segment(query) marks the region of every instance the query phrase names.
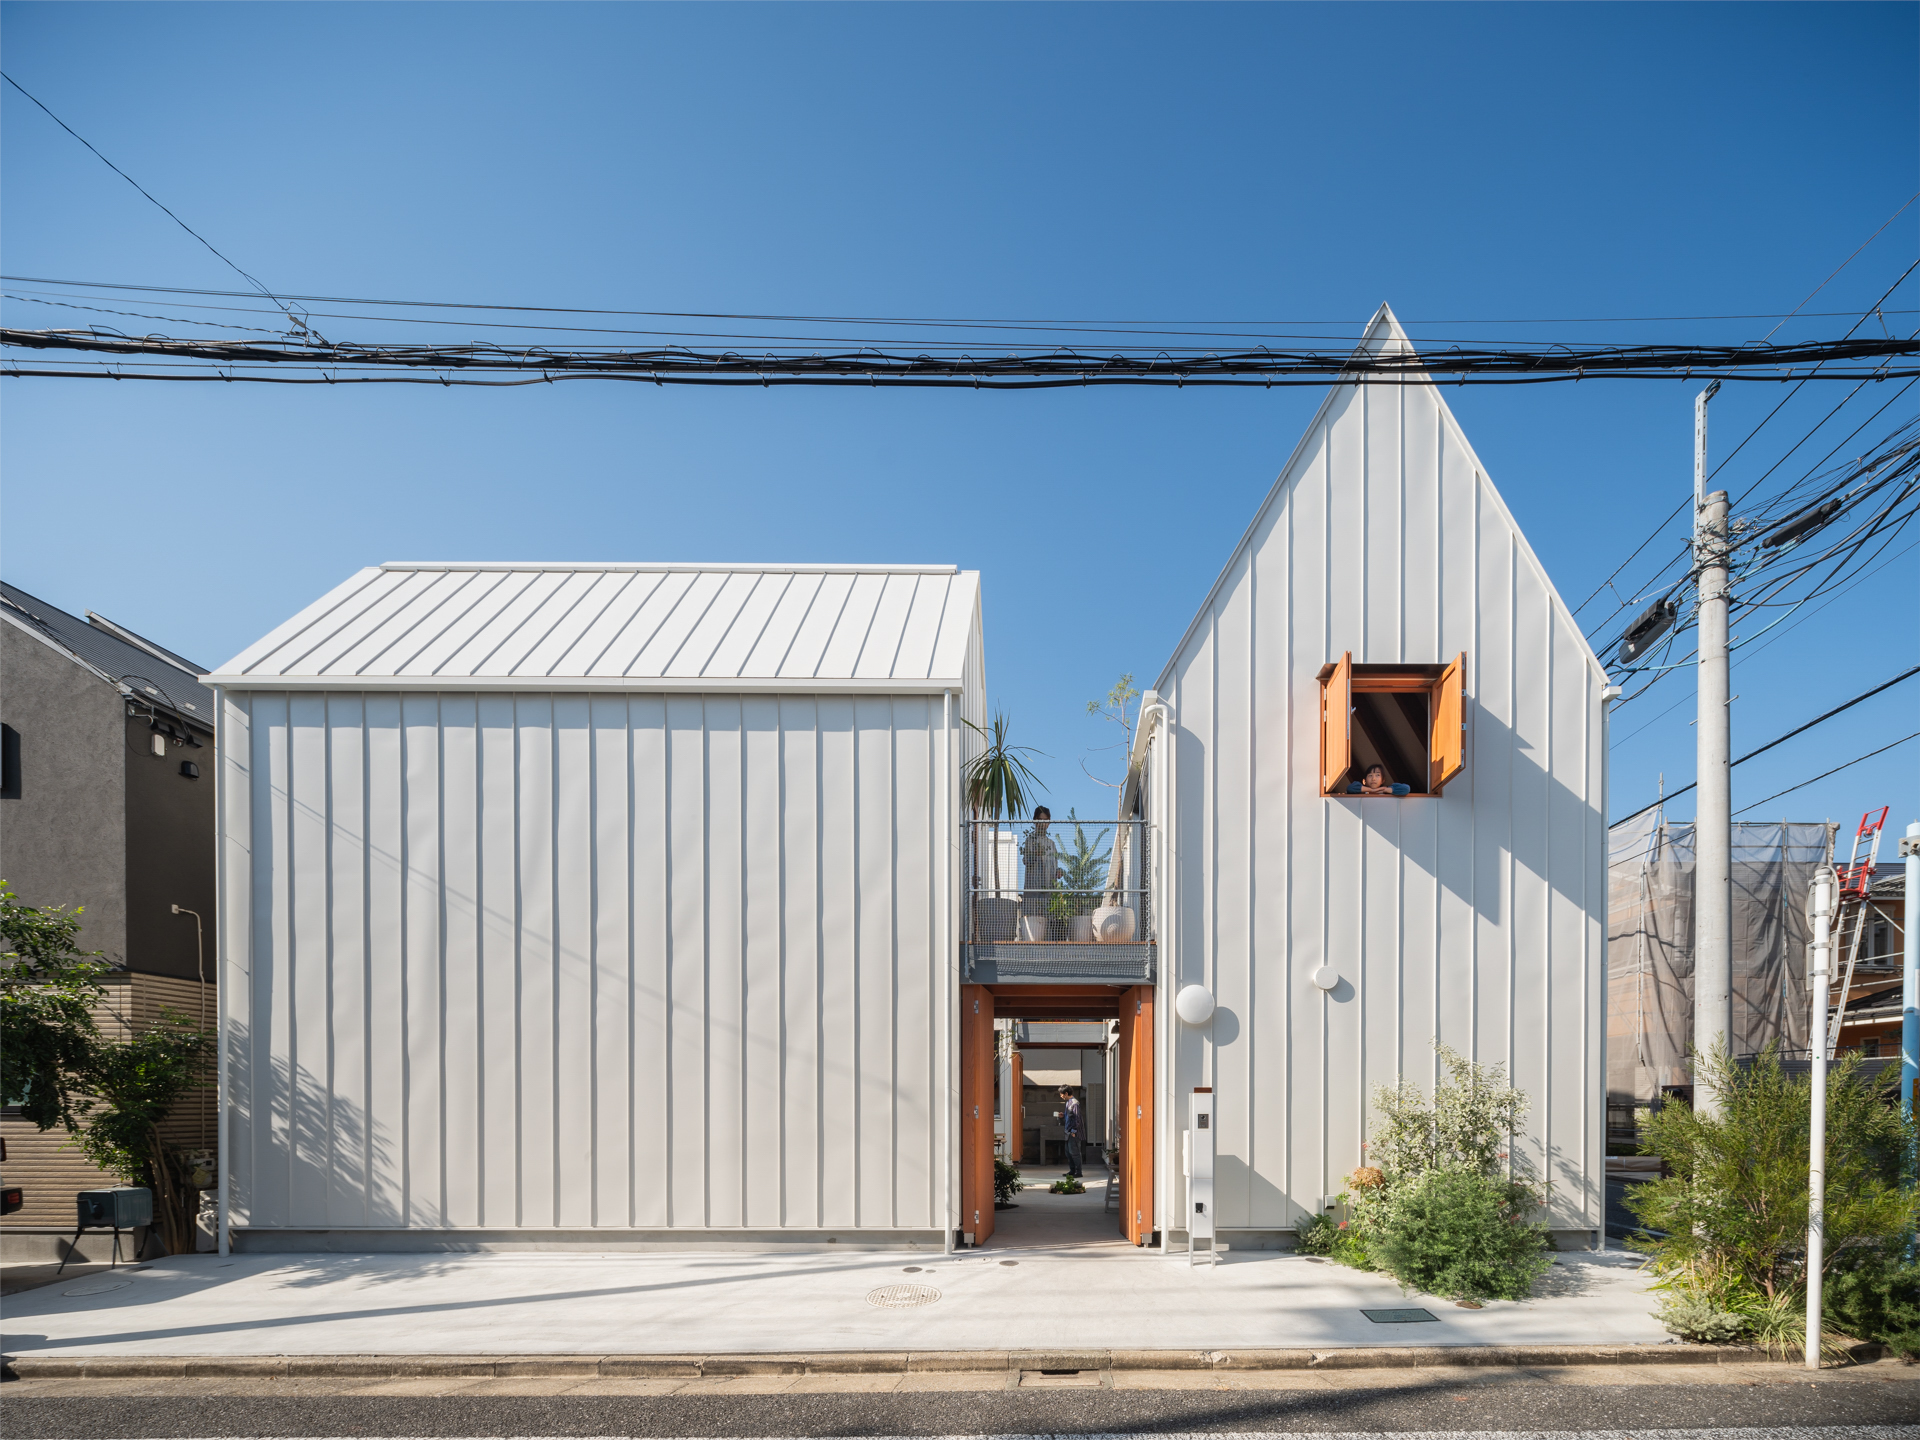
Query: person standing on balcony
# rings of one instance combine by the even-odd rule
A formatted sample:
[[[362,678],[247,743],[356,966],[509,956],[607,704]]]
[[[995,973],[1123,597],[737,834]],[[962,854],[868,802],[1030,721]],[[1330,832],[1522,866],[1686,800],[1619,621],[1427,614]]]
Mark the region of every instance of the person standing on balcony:
[[[1022,914],[1027,917],[1038,917],[1044,925],[1049,913],[1049,902],[1056,887],[1059,869],[1057,846],[1048,833],[1050,825],[1050,809],[1041,805],[1033,813],[1033,826],[1022,840],[1021,851],[1024,873]]]
[[[1059,1094],[1063,1102],[1062,1122],[1064,1130],[1069,1175],[1075,1178],[1082,1178],[1084,1129],[1081,1103],[1067,1087],[1061,1087]]]

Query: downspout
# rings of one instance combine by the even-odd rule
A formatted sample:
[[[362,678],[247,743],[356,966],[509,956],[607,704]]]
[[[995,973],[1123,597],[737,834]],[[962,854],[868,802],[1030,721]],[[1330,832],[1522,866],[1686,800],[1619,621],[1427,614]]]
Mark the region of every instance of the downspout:
[[[1162,1255],[1169,1251],[1171,1187],[1168,1134],[1174,1122],[1172,1100],[1175,1089],[1170,1069],[1168,976],[1172,973],[1176,908],[1175,887],[1175,844],[1172,805],[1175,794],[1171,753],[1172,707],[1153,689],[1143,694],[1133,752],[1129,759],[1129,779],[1135,779],[1145,763],[1156,729],[1166,742],[1154,776],[1157,805],[1149,805],[1150,817],[1162,827],[1162,841],[1154,850],[1155,869],[1162,880],[1156,888],[1143,869],[1143,882],[1157,901],[1155,931],[1159,960],[1155,978],[1154,1070],[1157,1094],[1154,1148],[1154,1211]]]
[[[947,1163],[945,1222],[943,1226],[943,1254],[954,1254],[960,1183],[959,1138],[955,1122],[961,1097],[958,1076],[958,990],[960,979],[960,947],[955,923],[954,894],[959,857],[952,822],[958,784],[957,759],[954,748],[954,724],[955,692],[947,689],[943,696],[943,766],[945,773],[941,813],[945,860],[943,881],[942,922],[948,950],[948,981],[942,986],[945,1010],[943,1032],[946,1038],[948,1099],[942,1110],[944,1117],[944,1147]]]
[[[215,687],[215,761],[214,794],[216,826],[216,1076],[217,1253],[223,1258],[230,1256],[229,1161],[229,1055],[228,986],[224,972],[229,960],[227,913],[228,874],[226,814],[224,808],[224,774],[227,756],[228,729],[223,688]]]

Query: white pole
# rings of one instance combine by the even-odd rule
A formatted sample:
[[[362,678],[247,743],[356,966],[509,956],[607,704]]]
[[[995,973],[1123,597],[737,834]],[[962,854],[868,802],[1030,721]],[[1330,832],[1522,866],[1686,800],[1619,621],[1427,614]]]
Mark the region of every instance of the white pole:
[[[1805,1367],[1816,1371],[1820,1368],[1820,1329],[1823,1303],[1822,1271],[1824,1260],[1825,1147],[1827,1072],[1826,1038],[1830,989],[1830,929],[1834,873],[1825,863],[1816,872],[1813,882],[1813,916],[1810,1047],[1812,1057],[1808,1234],[1807,1243],[1807,1297]]]
[[[1905,869],[1904,879],[1903,938],[1901,1099],[1903,1114],[1910,1116],[1913,1112],[1920,1080],[1920,925],[1916,925],[1916,917],[1920,917],[1920,821],[1910,822],[1900,847]]]
[[[1708,1116],[1720,1113],[1720,1099],[1703,1080],[1702,1064],[1719,1049],[1731,1056],[1731,948],[1728,591],[1727,565],[1728,498],[1724,490],[1703,494],[1706,475],[1706,412],[1717,383],[1696,398],[1694,562],[1698,572],[1697,759],[1694,1004],[1695,1110]]]

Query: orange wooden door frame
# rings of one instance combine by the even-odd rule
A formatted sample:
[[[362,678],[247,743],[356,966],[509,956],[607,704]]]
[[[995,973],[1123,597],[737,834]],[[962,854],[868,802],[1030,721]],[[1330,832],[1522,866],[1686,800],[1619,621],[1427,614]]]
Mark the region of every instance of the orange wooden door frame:
[[[994,1229],[994,1092],[997,1064],[994,1021],[994,995],[985,985],[961,986],[960,1084],[961,1100],[960,1157],[961,1167],[959,1232],[973,1235],[976,1246],[991,1237]]]
[[[1010,1075],[1012,1094],[1004,1099],[1008,1109],[1008,1160],[1017,1165],[1023,1162],[1024,1113],[1024,1069],[1022,1056],[1017,1049],[1012,1055]]]
[[[1124,991],[1120,999],[1119,1050],[1118,1063],[1123,1103],[1121,1114],[1121,1233],[1134,1244],[1147,1244],[1156,1228],[1153,1175],[1154,1153],[1154,987],[1140,986]]]

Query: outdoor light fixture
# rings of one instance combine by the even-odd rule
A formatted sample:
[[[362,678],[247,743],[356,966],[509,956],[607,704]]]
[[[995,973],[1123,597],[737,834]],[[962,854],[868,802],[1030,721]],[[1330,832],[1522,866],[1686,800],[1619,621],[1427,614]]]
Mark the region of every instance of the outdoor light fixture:
[[[1175,1010],[1182,1022],[1191,1026],[1205,1025],[1213,1016],[1216,1006],[1215,998],[1203,985],[1191,984],[1179,990],[1175,1000]]]
[[[1340,982],[1340,976],[1333,968],[1323,965],[1315,970],[1311,977],[1313,984],[1324,991],[1331,991]]]
[[[1673,624],[1677,616],[1677,608],[1671,600],[1663,598],[1657,601],[1639,616],[1627,630],[1620,647],[1619,658],[1622,662],[1631,662],[1647,652],[1653,645]]]

